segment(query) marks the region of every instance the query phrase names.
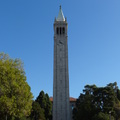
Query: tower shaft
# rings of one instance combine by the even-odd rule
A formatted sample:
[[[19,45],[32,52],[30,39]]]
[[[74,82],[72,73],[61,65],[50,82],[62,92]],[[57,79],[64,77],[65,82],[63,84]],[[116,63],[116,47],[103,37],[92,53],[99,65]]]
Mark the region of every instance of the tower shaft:
[[[59,11],[59,19],[57,18],[54,23],[54,71],[53,88],[53,120],[70,120],[69,96],[69,81],[68,64],[68,52],[67,29],[67,23],[65,19],[64,18],[60,18],[62,15],[61,16]]]

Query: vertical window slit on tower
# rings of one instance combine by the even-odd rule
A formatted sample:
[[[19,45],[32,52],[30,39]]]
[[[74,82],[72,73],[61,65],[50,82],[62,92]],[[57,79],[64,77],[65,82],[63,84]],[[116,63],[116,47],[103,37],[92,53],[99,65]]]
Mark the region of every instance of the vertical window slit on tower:
[[[63,34],[65,34],[65,28],[64,27],[62,28]]]
[[[59,28],[57,26],[56,33],[59,34]]]
[[[61,26],[60,28],[60,36],[62,32],[61,30]]]
[[[56,30],[56,34],[58,35],[61,34],[59,35],[64,34],[65,34],[65,28],[63,27],[59,27],[61,28],[57,27]]]

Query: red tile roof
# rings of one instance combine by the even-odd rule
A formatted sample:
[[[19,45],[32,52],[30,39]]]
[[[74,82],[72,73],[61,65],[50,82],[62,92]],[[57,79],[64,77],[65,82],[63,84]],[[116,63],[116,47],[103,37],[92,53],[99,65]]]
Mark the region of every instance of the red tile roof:
[[[69,98],[70,102],[76,102],[77,99],[72,97]],[[50,97],[50,101],[53,102],[53,97]]]
[[[72,97],[68,98],[70,99],[70,102],[76,102],[77,99]]]

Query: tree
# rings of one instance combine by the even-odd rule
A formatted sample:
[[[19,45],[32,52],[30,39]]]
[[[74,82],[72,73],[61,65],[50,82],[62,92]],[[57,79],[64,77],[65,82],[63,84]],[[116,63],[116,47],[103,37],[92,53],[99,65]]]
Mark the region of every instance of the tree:
[[[73,111],[73,116],[74,120],[98,120],[99,117],[99,120],[108,120],[109,118],[109,112],[111,112],[111,120],[115,118],[116,119],[118,120],[120,117],[120,104],[119,97],[120,95],[118,87],[116,82],[108,84],[106,87],[98,87],[94,85],[86,85],[84,90],[83,91],[84,94],[80,94],[80,95],[76,103],[76,107]],[[86,114],[87,112],[87,116]]]
[[[73,116],[74,120],[92,120],[92,117],[95,113],[95,107],[93,103],[93,96],[89,94],[88,95],[88,91],[86,94],[81,94],[78,99],[76,103],[76,108],[74,108],[73,112]],[[87,112],[87,116],[86,114]]]
[[[117,97],[119,101],[120,99],[120,90],[118,88],[117,90]]]
[[[0,114],[1,118],[5,119],[5,117],[9,119],[12,119],[12,117],[17,118],[21,118],[21,117],[29,115],[32,107],[32,99],[33,97],[31,92],[30,91],[30,86],[27,84],[26,79],[25,72],[23,68],[23,63],[18,59],[14,59],[9,58],[9,56],[3,53],[0,53]]]
[[[97,114],[96,113],[92,120],[110,120],[110,115],[100,112]],[[113,120],[112,118],[111,120]]]
[[[102,111],[102,112],[106,113],[104,112],[109,113],[110,110],[111,112],[113,108],[116,101],[115,93],[114,92],[112,88],[110,87],[99,87],[101,88],[97,88],[94,92],[94,104],[96,108],[96,109],[100,110],[98,112]]]
[[[32,120],[45,120],[44,109],[42,109],[39,103],[34,101],[33,102],[32,107],[32,111],[30,116]]]
[[[35,101],[39,103],[41,107],[41,108],[45,109],[46,105],[46,100],[45,96],[46,98],[44,91],[41,91]]]
[[[43,110],[44,108],[44,112],[46,120],[50,120],[52,117],[52,104],[47,93],[45,95],[44,91],[41,91],[39,95],[36,99],[36,103],[37,101],[40,105]]]

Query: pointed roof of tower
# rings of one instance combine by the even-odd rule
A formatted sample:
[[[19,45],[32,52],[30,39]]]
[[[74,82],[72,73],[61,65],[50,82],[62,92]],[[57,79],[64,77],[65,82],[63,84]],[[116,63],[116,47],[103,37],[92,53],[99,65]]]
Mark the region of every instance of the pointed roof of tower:
[[[60,7],[58,16],[56,20],[59,21],[65,21],[65,20],[62,10],[61,5]]]

